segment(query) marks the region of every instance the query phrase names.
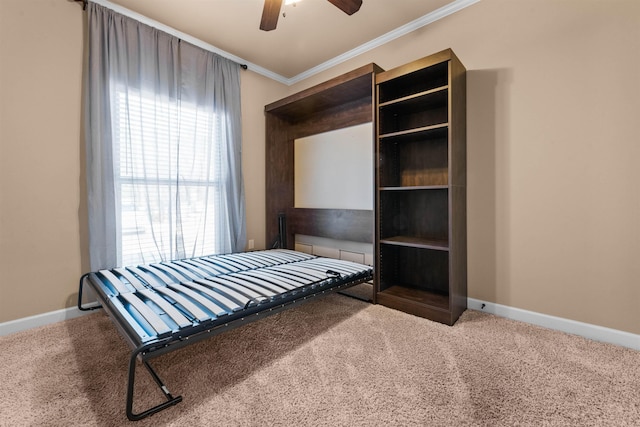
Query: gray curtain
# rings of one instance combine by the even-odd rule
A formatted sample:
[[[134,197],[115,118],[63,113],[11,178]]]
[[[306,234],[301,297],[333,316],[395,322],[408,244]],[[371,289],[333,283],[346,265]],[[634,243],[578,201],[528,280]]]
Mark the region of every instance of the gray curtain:
[[[240,65],[96,4],[90,2],[87,9],[88,25],[85,114],[90,260],[92,270],[136,263],[144,263],[243,250],[246,242],[246,227],[241,162]]]

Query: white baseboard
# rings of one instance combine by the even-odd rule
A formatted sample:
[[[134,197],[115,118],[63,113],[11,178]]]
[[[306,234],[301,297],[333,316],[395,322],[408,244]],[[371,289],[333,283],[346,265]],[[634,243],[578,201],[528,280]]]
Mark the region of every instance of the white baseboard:
[[[584,337],[590,339],[630,348],[636,350],[640,350],[640,335],[630,333],[600,326],[516,308],[472,298],[468,298],[468,308],[535,325]],[[80,311],[77,307],[73,307],[15,320],[0,324],[0,336],[6,335],[49,324],[81,316],[90,312]],[[97,306],[97,303],[86,305],[89,306]]]
[[[527,323],[580,336],[597,341],[604,342],[626,347],[640,351],[640,335],[581,322],[530,311],[476,299],[468,298],[468,308]]]
[[[77,317],[90,313],[92,311],[82,311],[75,307],[69,307],[71,308],[62,309],[50,312],[18,319],[11,321],[0,323],[0,336],[3,336],[29,329],[50,324]],[[85,307],[99,306],[97,302],[95,303],[86,304]]]

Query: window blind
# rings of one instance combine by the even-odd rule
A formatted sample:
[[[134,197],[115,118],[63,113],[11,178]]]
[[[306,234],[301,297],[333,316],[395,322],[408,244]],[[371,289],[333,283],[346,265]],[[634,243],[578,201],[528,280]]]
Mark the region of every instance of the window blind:
[[[116,224],[119,246],[118,262],[121,266],[162,261],[166,258],[177,259],[216,253],[216,223],[219,219],[215,207],[221,195],[221,165],[220,128],[221,122],[212,109],[158,95],[151,92],[114,85],[116,88],[112,96],[112,111],[116,205]]]

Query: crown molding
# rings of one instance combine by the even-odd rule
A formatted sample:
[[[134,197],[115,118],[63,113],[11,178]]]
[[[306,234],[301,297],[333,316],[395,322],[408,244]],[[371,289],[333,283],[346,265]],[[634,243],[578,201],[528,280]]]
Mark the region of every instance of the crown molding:
[[[176,37],[194,45],[217,54],[240,64],[244,64],[252,71],[288,86],[295,84],[312,76],[356,57],[361,54],[378,47],[418,29],[437,21],[476,3],[482,0],[456,0],[436,10],[355,48],[294,76],[289,78],[283,76],[216,47],[201,40],[138,13],[106,0],[91,0],[98,4]]]
[[[292,85],[321,72],[340,64],[372,49],[376,48],[416,30],[439,20],[476,3],[482,0],[456,0],[434,11],[389,32],[357,47],[301,73],[287,80],[287,85]]]

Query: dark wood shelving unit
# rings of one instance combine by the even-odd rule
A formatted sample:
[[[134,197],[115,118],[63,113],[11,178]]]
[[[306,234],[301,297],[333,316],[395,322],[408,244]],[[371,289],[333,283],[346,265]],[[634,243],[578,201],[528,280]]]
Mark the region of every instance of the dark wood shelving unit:
[[[466,308],[467,288],[466,255],[466,69],[452,51],[448,49],[392,70],[376,74],[376,173],[375,240],[376,260],[374,302],[450,325],[454,323]]]

